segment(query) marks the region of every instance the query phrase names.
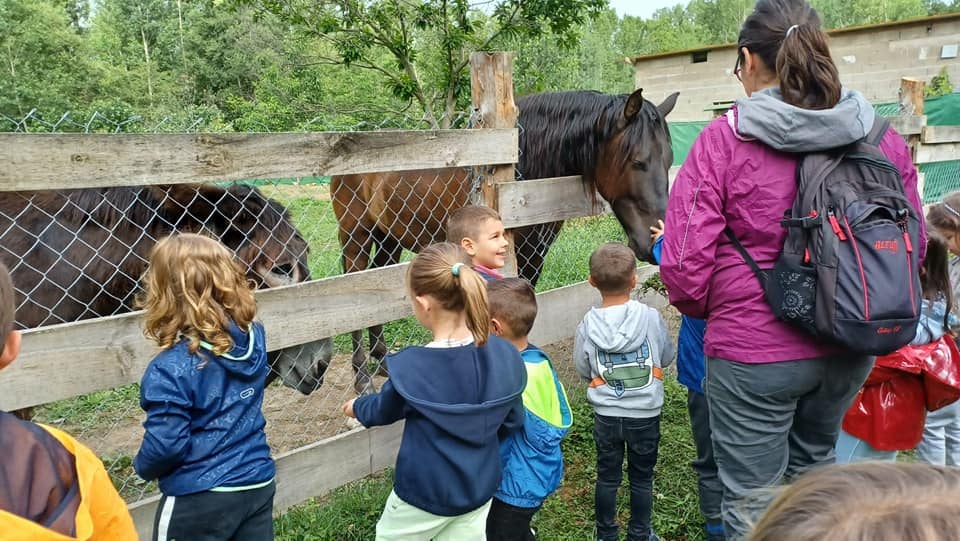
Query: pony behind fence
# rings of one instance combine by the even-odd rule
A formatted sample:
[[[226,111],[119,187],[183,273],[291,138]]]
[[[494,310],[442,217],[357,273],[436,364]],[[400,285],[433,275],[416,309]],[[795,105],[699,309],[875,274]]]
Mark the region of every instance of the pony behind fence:
[[[670,136],[665,119],[676,103],[678,93],[673,93],[658,106],[643,98],[641,89],[629,95],[611,95],[588,91],[537,94],[517,99],[519,132],[518,180],[582,175],[586,192],[594,199],[596,192],[609,203],[629,239],[629,245],[639,259],[652,262],[649,228],[664,216],[668,189],[668,172],[673,160]],[[471,191],[470,174],[465,168],[337,176],[331,181],[331,195],[338,222],[344,272],[351,272],[398,263],[402,249],[416,251],[429,244],[445,240],[445,221],[450,212],[466,204]],[[537,284],[548,250],[555,240],[563,223],[559,221],[513,229],[519,275]],[[353,364],[358,375],[358,390],[364,385],[359,376],[366,373],[360,330],[353,333]],[[370,327],[371,356],[381,360],[387,351],[381,326]]]
[[[224,243],[247,268],[247,276],[259,287],[276,287],[310,280],[307,243],[291,222],[287,210],[276,201],[266,198],[258,189],[241,184],[224,188],[213,185],[175,185],[133,188],[109,188],[32,192],[0,192],[0,259],[10,268],[17,295],[17,326],[22,329],[112,315],[132,311],[139,279],[147,266],[149,251],[158,240],[174,232],[199,232],[209,234]],[[307,395],[319,386],[333,352],[330,338],[273,352],[268,356],[274,370],[267,383],[280,376],[286,385]]]

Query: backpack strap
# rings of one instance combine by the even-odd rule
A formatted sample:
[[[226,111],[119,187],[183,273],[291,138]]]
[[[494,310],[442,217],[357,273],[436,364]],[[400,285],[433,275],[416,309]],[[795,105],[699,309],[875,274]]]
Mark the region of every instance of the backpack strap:
[[[766,274],[761,270],[756,262],[749,254],[741,243],[736,237],[730,228],[728,226],[724,231],[727,237],[732,243],[764,287],[766,283]]]
[[[888,130],[890,126],[889,120],[882,116],[876,115],[873,125],[870,131],[867,135],[864,140],[868,144],[875,146],[879,146],[880,143]]]

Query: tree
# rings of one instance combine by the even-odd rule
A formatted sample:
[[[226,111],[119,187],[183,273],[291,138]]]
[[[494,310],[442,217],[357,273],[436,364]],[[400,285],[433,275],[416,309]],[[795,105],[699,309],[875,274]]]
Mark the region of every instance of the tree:
[[[930,84],[926,85],[924,91],[925,97],[936,97],[946,95],[953,92],[953,88],[946,68],[945,66],[941,68],[939,73],[932,78]]]
[[[380,74],[396,98],[416,101],[433,128],[448,127],[459,102],[467,96],[469,87],[468,69],[471,52],[494,49],[511,38],[520,36],[535,37],[550,30],[563,47],[575,43],[577,26],[606,6],[606,0],[491,0],[474,7],[465,0],[233,0],[238,5],[253,5],[273,14],[302,31],[320,38],[329,44],[334,54],[318,57],[321,62],[370,70]]]

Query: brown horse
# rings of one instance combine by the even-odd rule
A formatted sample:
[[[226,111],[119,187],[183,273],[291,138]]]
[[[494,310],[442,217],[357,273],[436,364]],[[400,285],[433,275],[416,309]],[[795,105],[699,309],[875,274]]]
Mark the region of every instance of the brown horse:
[[[276,287],[310,280],[307,264],[308,245],[291,222],[287,209],[251,186],[176,185],[134,188],[114,188],[0,193],[0,259],[10,270],[16,290],[18,327],[23,329],[131,312],[140,277],[146,268],[149,252],[157,240],[175,232],[204,232],[219,239],[234,252],[258,287]],[[273,352],[268,356],[273,370],[267,383],[278,377],[288,386],[308,395],[319,386],[332,355],[331,339],[326,339]]]
[[[638,258],[651,262],[649,227],[664,216],[668,189],[668,171],[673,159],[670,136],[665,118],[675,105],[678,93],[672,94],[658,106],[643,98],[641,89],[629,95],[610,95],[587,91],[536,94],[519,99],[520,155],[517,168],[518,180],[581,175],[589,195],[597,192],[610,204],[629,239],[629,244]],[[338,221],[344,271],[351,272],[397,263],[403,248],[413,251],[445,238],[445,221],[451,211],[465,204],[471,189],[467,169],[445,169],[332,177],[331,188],[333,207]],[[562,221],[514,229],[519,275],[537,284],[547,252],[559,233]],[[388,350],[380,326],[369,329],[371,356],[381,360]],[[361,374],[366,363],[360,331],[353,332],[353,366]]]

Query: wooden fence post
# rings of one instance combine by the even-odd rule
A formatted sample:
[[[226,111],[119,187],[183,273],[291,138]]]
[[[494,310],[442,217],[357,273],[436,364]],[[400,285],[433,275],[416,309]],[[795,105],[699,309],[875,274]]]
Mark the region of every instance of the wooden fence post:
[[[913,117],[922,117],[924,114],[924,93],[925,81],[919,79],[907,77],[903,77],[900,84],[898,113],[900,116]],[[907,142],[911,152],[911,157],[915,160],[917,155],[917,151],[921,141],[920,134],[912,134],[907,137]]]
[[[514,56],[512,52],[475,52],[470,57],[472,102],[476,128],[516,128],[518,113],[514,98],[512,75],[513,60]],[[513,182],[515,178],[515,164],[498,164],[490,166],[474,168],[476,174],[481,175],[482,183],[480,187],[483,203],[499,212],[497,184],[505,182]],[[512,234],[508,234],[509,245],[507,251],[506,265],[502,270],[504,274],[513,276],[517,274],[516,253]]]

